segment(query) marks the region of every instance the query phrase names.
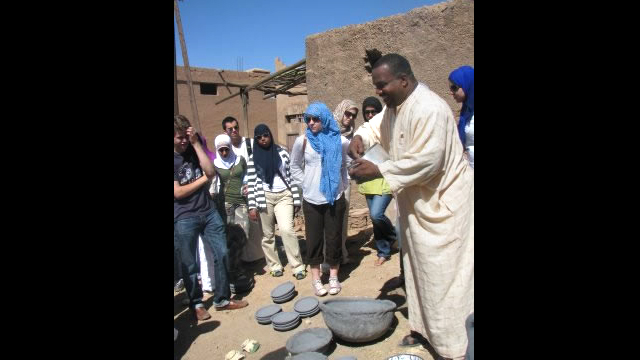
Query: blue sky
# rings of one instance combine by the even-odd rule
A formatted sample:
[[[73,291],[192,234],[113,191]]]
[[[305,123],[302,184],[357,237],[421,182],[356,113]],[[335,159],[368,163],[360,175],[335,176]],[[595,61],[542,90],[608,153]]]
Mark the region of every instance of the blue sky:
[[[444,0],[346,0],[302,1],[280,0],[276,1],[256,0],[186,0],[178,1],[190,66],[233,70],[237,69],[238,58],[242,58],[243,69],[260,68],[275,72],[274,58],[279,57],[285,64],[290,65],[305,57],[305,38],[313,34],[348,25],[365,23],[376,19],[406,12],[417,7],[439,3]],[[174,17],[175,36],[178,66],[183,64],[177,28]]]

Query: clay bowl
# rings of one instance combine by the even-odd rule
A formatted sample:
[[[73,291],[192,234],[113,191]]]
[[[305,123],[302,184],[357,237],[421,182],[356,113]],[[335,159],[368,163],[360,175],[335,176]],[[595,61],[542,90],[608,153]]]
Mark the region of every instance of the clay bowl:
[[[387,332],[391,325],[396,307],[395,303],[389,300],[378,300],[366,297],[340,297],[338,298],[325,300],[319,304],[326,325],[334,334],[345,341],[358,343],[371,341],[377,339]]]

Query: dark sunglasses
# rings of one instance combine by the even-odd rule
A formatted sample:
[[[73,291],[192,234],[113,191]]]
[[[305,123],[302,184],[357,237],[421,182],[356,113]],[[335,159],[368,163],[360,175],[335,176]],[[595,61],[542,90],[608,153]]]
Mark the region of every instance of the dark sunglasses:
[[[269,133],[265,133],[261,135],[257,135],[253,138],[255,138],[255,140],[261,140],[263,138],[269,138]]]
[[[347,111],[346,111],[345,110],[344,115],[351,118],[354,118],[358,115],[351,112]]]
[[[320,119],[317,117],[312,116],[308,116],[304,119],[308,122],[320,122]]]
[[[364,113],[366,115],[372,114],[374,115],[378,113],[380,113],[376,110],[365,110]]]
[[[452,92],[456,92],[460,87],[454,84],[455,85],[451,85],[450,88],[450,89]]]
[[[239,129],[239,125],[234,126],[236,127],[228,127],[226,130],[226,132],[232,132],[232,130],[234,130],[238,131]]]

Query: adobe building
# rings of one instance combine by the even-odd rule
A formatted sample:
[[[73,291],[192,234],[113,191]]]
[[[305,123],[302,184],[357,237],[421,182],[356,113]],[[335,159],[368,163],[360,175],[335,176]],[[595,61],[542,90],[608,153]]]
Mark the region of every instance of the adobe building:
[[[249,137],[253,137],[253,130],[257,124],[266,123],[272,131],[274,138],[278,138],[278,128],[276,120],[276,100],[272,98],[263,100],[263,93],[259,91],[249,91],[248,111],[249,129],[247,129],[244,122],[242,102],[241,96],[236,96],[217,105],[215,103],[229,96],[238,92],[240,88],[236,86],[231,86],[227,89],[224,83],[246,86],[257,82],[269,76],[269,71],[258,69],[248,70],[244,72],[191,67],[191,74],[200,122],[210,150],[215,151],[214,140],[216,136],[222,133],[222,120],[229,115],[238,119],[241,135],[246,136],[248,130]],[[178,65],[177,70],[178,104],[179,112],[187,117],[191,122],[195,124],[189,97],[189,89],[184,67]]]
[[[276,100],[277,104],[278,133],[277,142],[282,145],[286,145],[287,149],[291,151],[295,139],[307,129],[303,119],[303,114],[309,103],[307,95],[301,95],[291,96],[282,94],[277,96]],[[306,84],[303,83],[290,89],[293,93],[307,93]],[[279,58],[275,58],[275,66],[276,72],[287,67]]]
[[[457,117],[461,106],[455,102],[449,92],[448,74],[461,65],[474,65],[474,0],[454,0],[434,5],[416,8],[406,13],[379,19],[368,23],[348,26],[313,35],[306,38],[306,84],[308,91],[308,101],[322,101],[332,110],[344,99],[351,99],[361,106],[363,100],[369,96],[376,96],[370,75],[365,69],[365,49],[379,49],[383,54],[397,53],[407,58],[417,79],[425,84],[448,102]],[[356,127],[364,123],[360,108],[356,123]]]

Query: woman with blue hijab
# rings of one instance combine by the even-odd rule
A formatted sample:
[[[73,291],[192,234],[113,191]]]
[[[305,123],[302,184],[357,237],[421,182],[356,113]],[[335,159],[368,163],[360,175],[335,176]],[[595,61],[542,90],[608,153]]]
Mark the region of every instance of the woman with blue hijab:
[[[293,180],[303,188],[303,208],[307,246],[305,263],[310,265],[312,276],[312,284],[316,297],[328,294],[321,281],[320,265],[324,262],[330,265],[329,294],[334,295],[340,293],[341,285],[338,280],[338,272],[342,259],[342,226],[346,205],[344,192],[348,183],[346,166],[348,142],[342,140],[340,128],[332,113],[324,103],[314,102],[305,110],[304,117],[307,128],[304,135],[297,138],[291,152],[291,169]]]
[[[450,88],[450,92],[456,102],[463,104],[460,113],[460,119],[458,125],[458,132],[465,152],[468,156],[472,169],[474,165],[474,69],[470,66],[465,65],[458,68],[451,72],[449,76]]]

